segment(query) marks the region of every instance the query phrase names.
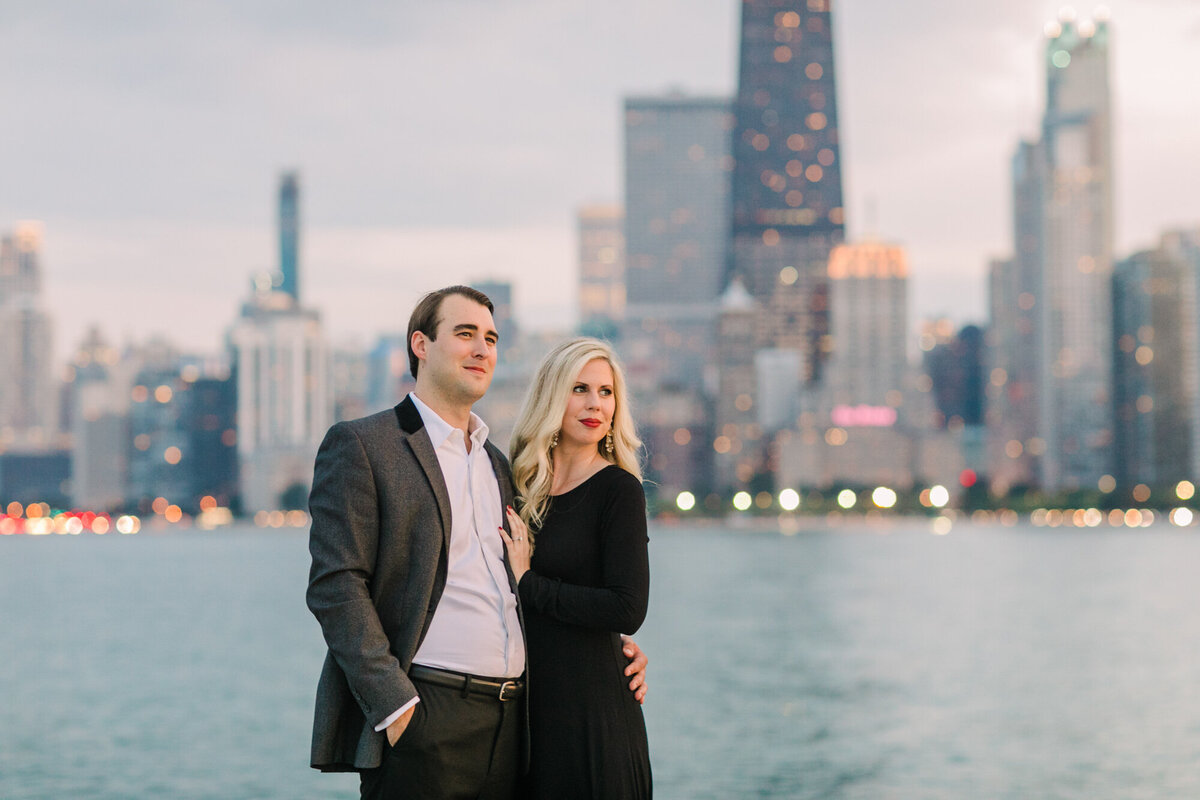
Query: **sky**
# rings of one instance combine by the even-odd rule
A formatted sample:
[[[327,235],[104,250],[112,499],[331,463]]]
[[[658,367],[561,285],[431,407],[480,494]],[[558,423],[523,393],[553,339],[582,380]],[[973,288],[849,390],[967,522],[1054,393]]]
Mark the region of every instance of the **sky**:
[[[256,273],[277,268],[275,205],[279,174],[293,168],[302,176],[302,301],[320,310],[334,344],[369,344],[379,333],[400,331],[422,292],[457,281],[512,279],[517,316],[530,328],[566,328],[575,320],[575,213],[581,205],[622,199],[622,98],[671,91],[732,95],[736,87],[738,0],[441,0],[437,2],[162,2],[142,0],[109,3],[0,1],[0,232],[30,218],[44,223],[44,304],[55,315],[55,350],[65,358],[94,324],[118,345],[162,334],[189,351],[216,352]],[[848,237],[875,235],[907,246],[913,320],[945,314],[961,322],[986,320],[986,262],[1009,251],[1009,160],[1018,139],[1035,137],[1044,96],[1043,29],[1061,7],[1043,0],[949,3],[942,0],[838,0],[833,7]],[[1200,3],[1195,0],[1110,0],[1117,254],[1152,245],[1164,228],[1200,225],[1200,107],[1193,88],[1200,71]]]

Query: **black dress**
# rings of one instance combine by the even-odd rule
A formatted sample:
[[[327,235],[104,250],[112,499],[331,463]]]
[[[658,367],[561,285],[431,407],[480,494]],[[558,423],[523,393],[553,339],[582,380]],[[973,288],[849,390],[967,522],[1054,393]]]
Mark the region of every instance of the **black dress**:
[[[620,633],[634,633],[645,617],[649,585],[645,500],[641,485],[633,475],[611,464],[572,490],[552,498],[547,517],[536,537],[531,566],[519,583],[528,652],[532,749],[527,796],[538,800],[651,798],[651,775],[646,731],[641,709],[628,688]]]

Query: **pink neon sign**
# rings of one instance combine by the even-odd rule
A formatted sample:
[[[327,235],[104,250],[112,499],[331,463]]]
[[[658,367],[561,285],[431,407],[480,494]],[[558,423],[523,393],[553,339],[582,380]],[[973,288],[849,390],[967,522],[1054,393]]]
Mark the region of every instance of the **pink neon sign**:
[[[895,409],[889,406],[850,405],[838,405],[833,408],[831,418],[834,425],[841,427],[890,427],[894,425],[897,419],[897,413]]]

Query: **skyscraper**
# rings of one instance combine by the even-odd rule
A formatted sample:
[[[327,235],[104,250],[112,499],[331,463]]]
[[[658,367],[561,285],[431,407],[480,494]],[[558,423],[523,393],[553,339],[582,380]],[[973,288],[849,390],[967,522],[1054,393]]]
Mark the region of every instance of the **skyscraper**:
[[[493,320],[500,338],[500,346],[498,350],[498,363],[505,365],[510,361],[507,354],[517,343],[519,336],[513,301],[513,286],[511,282],[497,279],[471,281],[471,286],[484,293],[491,301],[494,307]]]
[[[190,464],[190,497],[200,505],[204,496],[211,496],[219,506],[241,505],[237,500],[239,493],[236,420],[237,401],[235,383],[229,375],[211,375],[194,380],[185,395],[187,403],[185,414]]]
[[[366,397],[366,413],[372,413],[389,408],[400,402],[411,387],[412,379],[409,370],[405,333],[381,334],[368,354],[368,383]]]
[[[71,423],[71,497],[73,505],[84,508],[116,510],[122,508],[128,493],[129,465],[129,414],[132,380],[116,348],[111,346],[94,327],[76,351],[72,368],[73,378],[70,385]]]
[[[307,493],[312,473],[312,464],[322,437],[333,420],[329,354],[317,312],[294,307],[281,292],[256,296],[246,303],[229,336],[237,384],[237,443],[240,462],[243,506],[247,512],[302,507],[302,495]]]
[[[797,379],[758,381],[737,394],[735,404],[719,398],[716,417],[718,481],[746,485],[747,475],[760,476],[770,471],[762,421],[770,422],[784,412],[776,397],[758,397],[759,391],[794,386],[805,391],[818,388],[829,344],[829,252],[845,238],[832,29],[831,0],[744,0],[741,12],[739,74],[732,148],[734,163],[731,186],[730,242],[726,264],[726,286],[739,283],[754,303],[754,347],[760,372],[781,368]],[[722,388],[745,381],[744,369],[722,359],[721,366],[738,374],[719,378]]]
[[[712,485],[711,397],[717,392],[718,369],[716,364],[718,312],[728,248],[729,190],[732,165],[730,138],[734,123],[731,100],[724,97],[694,96],[673,92],[663,95],[630,97],[625,100],[624,131],[625,163],[624,308],[620,346],[648,454],[647,474],[652,486],[651,503],[659,491],[669,503],[679,490],[704,491]]]
[[[0,376],[0,449],[12,448],[42,450],[50,448],[58,432],[58,383],[53,363],[51,320],[41,304],[41,256],[42,226],[35,222],[21,222],[11,233],[0,238]]]
[[[831,353],[826,385],[834,408],[860,405],[898,408],[908,370],[905,348],[908,335],[907,293],[908,259],[904,249],[898,245],[875,241],[836,246],[831,255],[828,268],[832,315]]]
[[[367,394],[369,386],[369,353],[356,342],[348,342],[332,349],[330,353],[330,382],[333,392],[333,417],[335,421],[355,419],[367,415]]]
[[[735,108],[736,124],[732,145],[735,162],[732,186],[732,240],[729,277],[739,277],[767,315],[760,346],[799,350],[806,382],[819,380],[824,351],[823,341],[829,329],[826,266],[830,250],[844,239],[844,223],[832,27],[831,0],[746,0],[742,3],[739,84]]]
[[[580,329],[584,334],[606,338],[615,338],[618,325],[623,319],[626,296],[624,211],[622,207],[613,205],[590,205],[580,209],[577,216],[579,268],[579,285]]]
[[[977,325],[966,325],[942,341],[934,344],[924,352],[923,365],[925,373],[930,379],[933,399],[938,411],[935,423],[940,427],[982,426],[984,420],[984,403],[986,378],[984,364],[984,332]],[[939,320],[934,326],[947,321]]]
[[[1160,247],[1168,256],[1184,265],[1183,291],[1181,296],[1182,314],[1195,325],[1200,319],[1200,225],[1189,229],[1168,230],[1162,237]],[[1183,371],[1186,377],[1184,390],[1191,399],[1191,408],[1188,417],[1190,424],[1190,473],[1194,476],[1200,474],[1200,341],[1185,349]],[[1195,335],[1200,340],[1200,331]]]
[[[1020,142],[1011,162],[1013,257],[994,260],[990,266],[989,285],[990,324],[987,338],[991,378],[988,387],[987,419],[989,454],[986,470],[994,487],[1002,493],[1015,486],[1031,486],[1039,483],[1038,463],[1044,451],[1044,441],[1039,434],[1039,406],[1038,401],[1041,317],[1043,216],[1043,157],[1040,143]]]
[[[667,385],[701,391],[711,366],[718,302],[723,286],[727,248],[730,171],[730,133],[734,123],[729,99],[718,97],[693,97],[675,93],[663,96],[630,97],[625,100],[625,303],[621,348],[630,368],[632,385],[644,396],[648,388]],[[709,392],[716,375],[710,375]]]
[[[299,175],[295,172],[288,172],[281,175],[278,200],[279,266],[281,277],[280,290],[291,297],[296,304],[300,302],[299,281],[299,234],[300,230],[299,211]]]
[[[185,394],[190,387],[181,378],[178,363],[155,365],[140,371],[130,394],[131,400],[127,424],[132,446],[128,451],[129,481],[126,500],[142,514],[150,512],[154,500],[159,496],[190,511],[196,510],[198,498],[190,498],[192,458],[188,438]]]
[[[1041,206],[1040,291],[1037,298],[1039,335],[1038,428],[1046,448],[1041,460],[1041,481],[1046,488],[1057,489],[1097,486],[1097,480],[1112,469],[1111,386],[1112,299],[1111,294],[1113,222],[1110,95],[1108,75],[1108,29],[1106,21],[1080,22],[1065,18],[1049,27],[1045,51],[1047,92],[1040,147]]]
[[[283,282],[277,292],[268,283],[259,281],[228,336],[237,389],[237,440],[243,508],[246,512],[303,507],[311,479],[313,460],[323,435],[334,419],[330,356],[318,313],[299,305],[298,198],[298,182],[294,172],[283,175],[280,192],[280,251]]]
[[[719,387],[713,402],[717,424],[711,438],[716,488],[747,484],[764,468],[764,456],[759,446],[762,442],[754,396],[758,387],[754,355],[758,348],[760,315],[758,308],[740,280],[735,278],[726,289],[721,298],[718,318],[717,345],[714,352],[719,370]]]
[[[1192,476],[1192,411],[1197,385],[1197,318],[1194,313],[1196,274],[1186,262],[1163,247],[1134,254],[1115,265],[1113,280],[1115,349],[1114,353],[1115,475],[1120,485],[1173,483]]]

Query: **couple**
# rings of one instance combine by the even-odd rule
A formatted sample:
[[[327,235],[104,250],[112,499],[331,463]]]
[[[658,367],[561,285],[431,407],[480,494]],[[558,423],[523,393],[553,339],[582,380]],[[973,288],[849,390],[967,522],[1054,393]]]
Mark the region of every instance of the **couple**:
[[[608,345],[578,338],[557,347],[542,361],[512,436],[512,467],[487,439],[487,426],[470,410],[491,384],[498,338],[488,297],[470,287],[454,286],[425,295],[410,316],[407,351],[417,386],[395,409],[331,427],[317,455],[310,504],[312,565],[306,598],[329,646],[317,693],[311,765],[324,771],[359,770],[362,798],[648,798],[652,787],[642,709],[646,656],[619,633],[632,633],[644,619],[649,592],[645,505],[635,451],[638,445],[619,367]]]

